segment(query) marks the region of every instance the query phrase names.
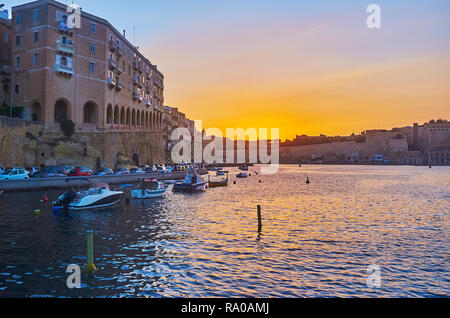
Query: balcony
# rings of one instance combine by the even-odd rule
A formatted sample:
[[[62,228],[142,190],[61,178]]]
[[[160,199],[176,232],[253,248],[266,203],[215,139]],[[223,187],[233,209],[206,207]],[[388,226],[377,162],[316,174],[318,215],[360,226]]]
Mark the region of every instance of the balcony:
[[[141,94],[136,92],[133,92],[133,99],[138,101],[141,102],[143,101],[143,98]]]
[[[133,63],[133,68],[134,70],[138,70],[138,62],[135,60]]]
[[[164,87],[161,81],[160,80],[156,80],[155,79],[154,84],[160,88],[164,88]]]
[[[138,85],[140,81],[139,82],[139,77],[135,76],[133,76],[133,83],[134,85]]]
[[[143,69],[142,64],[139,63],[138,65],[138,69],[139,73],[143,73]]]
[[[71,76],[74,74],[73,67],[71,66],[60,64],[55,64],[55,68],[56,72],[60,73],[64,75]]]
[[[151,76],[150,72],[146,72],[146,78],[147,80],[151,80]]]
[[[61,33],[68,35],[73,35],[73,29],[68,27],[66,22],[65,21],[61,21],[59,22],[59,26],[58,28]]]
[[[107,81],[110,88],[114,88],[116,86],[116,82],[115,79],[111,78],[107,78],[109,79]]]
[[[145,105],[148,107],[152,106],[151,105],[151,100],[150,99],[146,99],[145,101]]]
[[[123,85],[117,82],[117,84],[115,88],[117,89],[115,90],[120,92],[123,88]]]
[[[57,50],[61,53],[69,55],[73,55],[74,53],[74,48],[73,44],[66,43],[62,43],[62,41],[58,41],[56,45]]]
[[[120,73],[121,75],[123,71],[122,68],[118,65],[117,64],[116,73],[120,75]]]
[[[120,46],[121,45],[117,45],[117,49],[116,54],[119,58],[122,57],[122,50]]]
[[[143,87],[143,83],[139,80],[137,84],[138,87],[141,88]]]
[[[109,48],[111,52],[115,52],[117,47],[117,45],[113,40],[109,40]]]
[[[151,88],[149,84],[146,84],[145,89],[146,93],[149,94],[151,93]]]
[[[109,69],[112,71],[115,69],[116,69],[117,65],[116,61],[112,60],[114,59],[109,59],[108,64]]]

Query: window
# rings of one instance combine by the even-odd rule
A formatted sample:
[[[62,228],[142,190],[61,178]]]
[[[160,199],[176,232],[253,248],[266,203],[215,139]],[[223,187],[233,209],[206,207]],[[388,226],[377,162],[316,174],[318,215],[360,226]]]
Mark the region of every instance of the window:
[[[3,37],[4,42],[8,43],[9,39],[8,40],[8,35],[6,32],[4,35],[4,39]]]
[[[14,90],[14,94],[18,95],[20,92],[20,84],[15,84]]]
[[[93,54],[95,54],[96,50],[96,46],[94,42],[93,44],[91,41],[90,46],[90,52]]]
[[[21,25],[21,16],[20,15],[16,15],[16,24],[17,26]]]
[[[39,22],[39,9],[35,9],[37,10],[34,10],[34,22]]]
[[[90,73],[95,73],[95,63],[93,63],[91,62],[89,67],[90,69]]]
[[[38,62],[38,53],[34,53],[33,56],[33,63],[35,66]]]
[[[34,32],[34,41],[35,43],[39,41],[39,32]]]
[[[90,31],[92,34],[96,34],[96,25],[95,23],[91,23],[90,26]]]
[[[20,67],[20,57],[16,57],[15,62],[15,67]]]
[[[20,36],[16,36],[16,46],[20,46],[21,38]]]

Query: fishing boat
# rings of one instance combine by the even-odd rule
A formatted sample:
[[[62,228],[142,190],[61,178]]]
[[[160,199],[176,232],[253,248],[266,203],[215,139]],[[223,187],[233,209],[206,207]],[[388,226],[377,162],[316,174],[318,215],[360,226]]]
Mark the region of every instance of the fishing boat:
[[[74,210],[74,211],[95,209],[99,208],[103,208],[112,206],[120,202],[123,195],[123,191],[114,191],[110,190],[109,185],[105,183],[101,183],[93,186],[87,191],[81,191],[77,193],[71,190],[66,192],[57,199],[53,204],[54,210],[62,209]]]
[[[241,173],[240,173],[235,177],[240,178],[247,178],[248,176],[248,174],[243,172]]]
[[[216,176],[224,176],[226,174],[225,171],[219,170],[221,171],[217,171],[216,174]]]
[[[184,180],[175,184],[173,188],[173,192],[188,192],[190,193],[204,190],[205,187],[208,182],[202,181],[198,176],[194,169],[188,169],[187,172],[186,176]]]
[[[163,196],[168,188],[169,187],[165,184],[159,181],[155,180],[144,179],[140,185],[136,188],[131,190],[130,193],[132,198],[135,199],[146,199],[159,198]]]
[[[227,187],[228,185],[229,179],[227,174],[227,178],[224,180],[211,181],[210,175],[209,177],[208,184],[210,188]]]

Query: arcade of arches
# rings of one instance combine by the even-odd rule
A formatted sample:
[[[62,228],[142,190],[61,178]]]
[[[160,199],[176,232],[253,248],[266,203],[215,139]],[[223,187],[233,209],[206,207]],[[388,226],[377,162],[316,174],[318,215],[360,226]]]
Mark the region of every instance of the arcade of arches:
[[[163,113],[160,111],[144,110],[136,109],[129,107],[108,104],[105,113],[105,120],[106,128],[112,128],[113,130],[122,129],[128,129],[133,128],[140,129],[159,130],[163,128]],[[83,105],[82,122],[83,125],[97,126],[97,128],[101,127],[102,118],[100,110],[96,103],[89,101]],[[54,106],[53,119],[53,123],[59,123],[66,119],[71,119],[71,106],[67,100],[61,98],[56,101]],[[40,122],[44,121],[44,109],[38,101],[33,101],[30,106],[31,119],[35,122]]]

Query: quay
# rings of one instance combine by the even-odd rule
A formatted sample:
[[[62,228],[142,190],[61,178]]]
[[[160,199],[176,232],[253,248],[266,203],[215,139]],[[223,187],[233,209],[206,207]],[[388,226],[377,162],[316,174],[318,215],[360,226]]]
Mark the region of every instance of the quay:
[[[6,193],[9,192],[37,191],[65,188],[71,187],[86,186],[89,184],[106,183],[112,185],[117,185],[137,182],[143,179],[156,179],[161,181],[168,180],[182,180],[186,175],[186,171],[176,171],[178,172],[164,173],[155,173],[135,175],[100,176],[77,177],[40,178],[24,180],[12,180],[0,181],[0,189]],[[201,175],[207,174],[208,172],[202,168],[196,171]]]

